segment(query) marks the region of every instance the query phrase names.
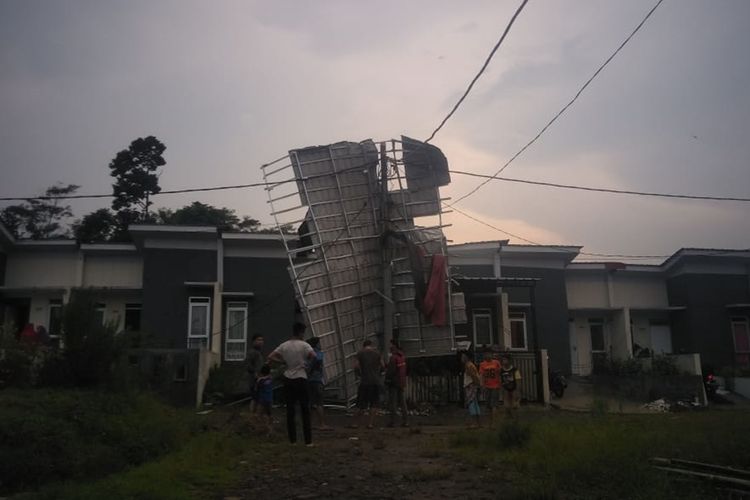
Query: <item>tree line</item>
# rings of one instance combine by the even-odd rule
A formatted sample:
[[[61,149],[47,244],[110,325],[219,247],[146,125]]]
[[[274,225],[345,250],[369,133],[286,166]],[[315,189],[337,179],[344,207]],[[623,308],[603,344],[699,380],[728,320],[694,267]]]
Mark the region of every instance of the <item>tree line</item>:
[[[114,178],[111,208],[102,208],[85,215],[71,224],[66,223],[73,215],[70,205],[65,203],[64,197],[75,194],[81,186],[73,184],[57,184],[46,189],[40,199],[29,199],[19,204],[7,206],[0,211],[0,222],[17,238],[46,239],[74,238],[82,243],[109,242],[126,242],[130,240],[128,229],[131,224],[205,225],[218,227],[222,231],[253,232],[273,232],[277,230],[261,229],[260,221],[248,216],[238,216],[233,208],[217,207],[197,201],[178,209],[160,208],[154,211],[149,209],[153,204],[151,197],[161,191],[159,184],[160,169],[166,165],[164,157],[165,145],[153,136],[133,140],[128,148],[118,152],[109,165],[110,175]],[[293,232],[292,226],[283,226],[282,231],[289,233]]]

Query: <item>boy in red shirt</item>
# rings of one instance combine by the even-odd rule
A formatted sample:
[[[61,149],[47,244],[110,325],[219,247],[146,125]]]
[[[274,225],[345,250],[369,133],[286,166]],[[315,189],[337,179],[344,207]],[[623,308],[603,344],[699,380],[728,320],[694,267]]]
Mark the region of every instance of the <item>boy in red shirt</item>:
[[[500,377],[501,365],[499,361],[493,358],[489,351],[484,353],[484,358],[479,367],[479,372],[483,390],[487,402],[491,417],[490,425],[493,426],[495,421],[497,408],[499,402],[500,392]]]

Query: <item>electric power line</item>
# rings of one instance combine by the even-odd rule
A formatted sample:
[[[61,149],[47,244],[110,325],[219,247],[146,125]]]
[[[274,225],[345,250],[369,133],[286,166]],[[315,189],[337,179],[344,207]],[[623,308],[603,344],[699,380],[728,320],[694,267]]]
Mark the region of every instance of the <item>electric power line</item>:
[[[548,247],[553,250],[557,250],[563,252],[570,252],[570,249],[559,246],[546,245],[523,237],[500,228],[492,224],[482,220],[463,211],[452,205],[451,209],[472,220],[488,227],[508,236],[515,238],[529,244],[536,246],[543,246]],[[585,252],[579,251],[578,254],[592,257],[613,258],[648,259],[661,259],[669,257],[669,255],[639,255],[613,254],[589,252]]]
[[[723,201],[750,202],[750,198],[744,197],[713,196],[703,195],[695,195],[672,193],[648,192],[642,191],[624,190],[565,184],[547,182],[513,178],[501,177],[484,174],[480,174],[457,170],[450,170],[450,173],[493,180],[526,184],[574,190],[578,190],[616,194],[674,198],[681,199]]]
[[[430,142],[457,110],[472,89],[474,85],[484,72],[496,52],[506,37],[509,31],[516,19],[529,0],[523,0],[521,4],[513,15],[500,38],[492,50],[479,71],[472,80],[463,94],[448,114],[439,125],[425,141],[426,142]]]
[[[173,190],[166,190],[155,193],[150,193],[149,196],[154,196],[168,194],[179,194],[197,192],[204,192],[247,188],[256,187],[265,187],[287,183],[296,181],[296,178],[272,183],[264,183],[266,182],[208,187],[183,189]],[[39,196],[17,197],[0,197],[0,201],[17,201],[40,200],[86,199],[107,198],[112,198],[116,196],[113,192],[109,194],[87,194],[75,195],[53,196]]]
[[[659,0],[654,6],[646,15],[630,34],[620,45],[604,62],[584,84],[567,104],[526,144],[507,161],[492,177],[496,177],[501,173],[517,158],[522,154],[544,134],[547,130],[579,97],[589,85],[625,46],[640,29],[651,16],[656,9],[661,5],[664,0]],[[451,206],[462,201],[476,192],[489,182],[491,179],[486,179],[472,190],[455,201]]]

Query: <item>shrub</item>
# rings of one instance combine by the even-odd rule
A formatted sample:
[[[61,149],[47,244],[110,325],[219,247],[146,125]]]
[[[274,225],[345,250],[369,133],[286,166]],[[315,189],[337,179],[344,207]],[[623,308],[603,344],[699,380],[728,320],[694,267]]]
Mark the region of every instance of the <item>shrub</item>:
[[[0,394],[0,495],[54,481],[87,479],[102,476],[151,459],[177,447],[191,432],[190,420],[181,416],[176,410],[160,403],[154,398],[144,394],[126,397],[122,395],[93,392],[37,389],[24,391],[8,390]]]
[[[0,388],[9,387],[15,387],[24,388],[33,386],[37,380],[39,372],[44,363],[46,349],[36,345],[22,343],[18,341],[13,333],[13,328],[7,325],[0,327]]]
[[[63,313],[63,334],[64,344],[63,357],[67,365],[67,370],[71,377],[72,384],[78,387],[92,387],[102,385],[111,380],[114,368],[118,359],[124,351],[124,346],[121,340],[116,338],[114,328],[109,325],[102,325],[98,323],[95,313],[96,302],[92,293],[88,291],[79,291],[72,296],[71,300],[66,306]]]

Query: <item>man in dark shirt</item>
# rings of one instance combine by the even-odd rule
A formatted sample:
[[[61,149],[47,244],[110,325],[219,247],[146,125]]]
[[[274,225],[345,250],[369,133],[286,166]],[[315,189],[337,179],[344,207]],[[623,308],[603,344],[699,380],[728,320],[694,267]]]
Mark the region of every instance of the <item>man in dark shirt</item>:
[[[376,411],[379,404],[380,397],[381,375],[384,368],[384,364],[381,355],[373,346],[372,341],[368,339],[364,341],[362,350],[357,353],[355,361],[355,372],[359,375],[360,379],[357,404],[360,412],[361,423],[364,424],[364,418],[366,412],[368,415],[368,419],[367,428],[373,428]]]

